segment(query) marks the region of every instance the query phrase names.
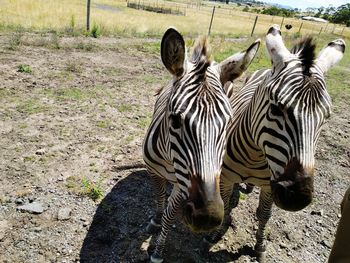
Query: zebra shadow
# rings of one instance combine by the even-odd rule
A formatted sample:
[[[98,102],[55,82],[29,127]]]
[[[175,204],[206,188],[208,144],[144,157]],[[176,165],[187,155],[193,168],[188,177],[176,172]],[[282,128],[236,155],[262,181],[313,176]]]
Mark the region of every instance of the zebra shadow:
[[[146,170],[141,166],[123,166],[115,169],[120,178],[112,189],[99,204],[92,221],[91,225],[85,238],[80,253],[80,262],[85,263],[96,262],[100,263],[125,262],[149,262],[149,255],[152,253],[157,235],[150,235],[145,230],[148,223],[155,210],[156,205],[155,203],[156,197],[153,192],[153,188],[149,177]],[[202,239],[205,235],[196,235],[191,232],[180,222],[179,215],[168,237],[164,253],[166,259],[165,262],[223,262],[232,260],[232,258],[239,258],[239,254],[248,252],[245,249],[233,255],[223,250],[207,254],[201,252],[200,248]],[[119,176],[118,173],[122,174],[131,169],[133,170],[126,176]]]
[[[123,171],[139,167],[117,167],[117,177],[121,177],[112,189],[99,204],[92,221],[91,225],[85,238],[80,253],[80,262],[148,262],[148,258],[147,251],[141,246],[151,236],[144,231],[153,207],[153,202],[152,187],[145,169],[138,169],[133,171],[126,176],[122,176]]]

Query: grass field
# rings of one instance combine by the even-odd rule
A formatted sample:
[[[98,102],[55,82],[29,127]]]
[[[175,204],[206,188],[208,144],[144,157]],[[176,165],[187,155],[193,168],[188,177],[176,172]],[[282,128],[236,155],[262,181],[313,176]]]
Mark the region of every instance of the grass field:
[[[178,2],[168,1],[141,1],[135,2],[145,5],[151,5],[176,9],[185,12],[187,16],[168,15],[133,9],[126,7],[126,1],[98,0],[100,1],[92,1],[91,18],[92,27],[97,26],[101,32],[102,36],[135,37],[154,37],[159,38],[169,26],[174,26],[187,38],[187,45],[191,46],[198,35],[207,34],[213,6],[213,2],[204,2],[204,5],[198,6],[196,2],[183,0]],[[0,10],[0,29],[4,32],[10,32],[9,46],[13,48],[26,41],[21,38],[24,31],[54,32],[49,38],[36,40],[38,46],[49,45],[60,49],[59,39],[62,34],[69,35],[80,35],[84,34],[86,20],[86,2],[75,0],[50,1],[44,0],[31,1],[19,0],[6,0],[1,2],[2,6]],[[236,5],[216,5],[216,10],[211,31],[211,41],[212,53],[215,60],[219,61],[231,54],[245,48],[258,37],[263,38],[270,25],[274,23],[280,24],[283,18],[264,15],[259,15],[254,37],[249,37],[255,18],[255,14],[240,11]],[[282,28],[283,36],[288,47],[291,47],[296,40],[302,36],[313,35],[319,49],[332,40],[341,37],[349,40],[350,32],[339,25],[335,26],[336,30],[332,33],[334,28],[332,24],[327,25],[308,22],[290,18],[285,18],[283,24],[292,24],[293,28],[289,31]],[[350,93],[349,83],[346,77],[349,71],[350,61],[350,55],[347,51],[341,63],[329,72],[328,84],[331,94],[335,99],[339,96],[346,96]],[[255,61],[248,70],[252,71],[264,67],[269,67],[270,63],[263,46],[259,51]],[[159,54],[159,41],[152,41],[142,44],[142,48],[146,51]],[[89,44],[81,48],[92,49],[93,45]],[[327,27],[326,32],[319,33],[322,27]],[[303,22],[301,33],[297,32]]]
[[[154,198],[149,179],[143,167],[141,148],[142,140],[151,120],[155,99],[154,95],[171,77],[160,60],[160,39],[167,27],[174,25],[183,35],[189,48],[199,34],[207,34],[212,8],[208,3],[200,8],[189,1],[183,0],[179,3],[158,1],[151,3],[186,10],[186,16],[165,15],[127,8],[125,1],[92,1],[92,28],[95,24],[101,32],[101,37],[95,38],[85,32],[86,1],[71,0],[47,1],[0,0],[0,142],[0,170],[4,172],[0,177],[0,262],[58,262],[149,262],[146,245],[155,241],[143,231],[154,209]],[[301,212],[289,213],[276,209],[268,227],[268,261],[317,263],[327,261],[340,213],[339,205],[342,195],[349,184],[350,128],[348,104],[350,99],[350,56],[347,49],[342,61],[328,72],[326,80],[333,102],[333,114],[321,135],[316,156],[317,160],[314,203]],[[225,238],[216,245],[205,261],[199,249],[201,236],[192,235],[179,223],[173,230],[166,248],[169,262],[243,262],[255,260],[253,256],[241,254],[245,247],[254,241],[256,225],[254,214],[257,204],[258,190],[251,194],[240,198],[240,205],[234,212],[235,230],[230,228]],[[210,40],[212,57],[218,61],[247,48],[258,37],[262,38],[262,46],[247,72],[271,66],[264,46],[264,36],[271,23],[281,24],[281,17],[259,16],[256,35],[249,36],[256,15],[217,5]],[[329,24],[327,33],[318,34],[320,29],[311,23],[305,23],[300,35],[313,34],[319,50],[330,41],[340,37],[342,26],[332,33],[333,26]],[[34,201],[44,204],[45,210],[42,214],[34,215],[17,211],[18,204]],[[285,19],[285,23],[294,23],[291,32],[281,31],[288,48],[299,39],[299,20]],[[63,207],[72,210],[68,220],[58,220],[58,214]],[[237,89],[243,84],[243,77],[236,81]],[[349,43],[348,31],[344,30],[344,38]]]
[[[212,11],[212,3],[204,2],[204,5],[199,6],[190,1],[177,3],[168,1],[141,1],[131,0],[138,3],[182,10],[187,16],[166,15],[133,9],[126,7],[127,1],[100,0],[92,1],[91,18],[92,23],[100,26],[104,35],[136,36],[160,36],[168,26],[176,26],[183,34],[194,36],[207,33]],[[86,1],[71,0],[73,1],[63,0],[59,1],[47,0],[28,1],[24,0],[2,0],[0,12],[0,27],[4,30],[12,29],[19,26],[29,30],[55,30],[63,32],[69,32],[73,30],[83,32],[86,21]],[[216,5],[216,10],[211,31],[212,35],[237,37],[250,35],[256,15],[252,13],[242,12],[236,5]],[[293,35],[298,33],[301,23],[304,23],[300,32],[311,34],[325,34],[333,32],[338,35],[350,36],[350,30],[340,25],[324,24],[303,21],[292,18],[285,18],[283,24],[292,24],[293,28],[287,34]],[[283,17],[274,17],[266,15],[259,15],[258,22],[255,31],[257,35],[264,34],[270,24],[281,24]]]

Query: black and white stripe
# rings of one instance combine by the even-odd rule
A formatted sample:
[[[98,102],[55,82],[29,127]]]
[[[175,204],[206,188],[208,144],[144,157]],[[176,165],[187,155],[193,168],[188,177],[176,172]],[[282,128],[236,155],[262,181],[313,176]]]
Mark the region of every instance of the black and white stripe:
[[[278,29],[273,26],[269,31],[266,38],[266,45],[271,57],[273,67],[269,70],[261,70],[254,73],[247,81],[242,89],[230,99],[234,114],[228,129],[228,142],[222,170],[221,191],[225,206],[226,214],[230,212],[229,202],[233,187],[239,183],[246,183],[260,187],[261,191],[257,217],[259,221],[259,228],[257,232],[256,251],[260,253],[265,252],[264,233],[265,226],[271,214],[271,209],[273,202],[283,209],[293,211],[300,210],[311,202],[313,189],[314,159],[316,144],[323,124],[330,114],[331,108],[331,99],[327,91],[324,79],[324,73],[342,57],[345,45],[344,41],[338,40],[331,42],[315,59],[314,52],[315,46],[310,38],[304,39],[289,52],[285,47]],[[216,241],[219,231],[209,237],[209,241]]]
[[[184,220],[193,231],[207,231],[221,224],[224,210],[219,187],[221,169],[226,143],[226,133],[232,110],[229,100],[223,88],[223,81],[232,80],[242,74],[254,57],[260,42],[256,42],[246,51],[232,56],[219,64],[208,59],[206,38],[199,39],[195,45],[192,56],[188,61],[186,58],[184,42],[181,35],[175,29],[169,29],[163,36],[161,48],[162,59],[165,66],[174,77],[160,93],[155,105],[153,119],[144,139],[143,150],[144,159],[149,173],[154,182],[157,196],[157,210],[148,227],[148,231],[154,231],[156,227],[161,226],[161,232],[157,241],[156,248],[151,258],[151,262],[161,262],[166,237],[174,218],[176,212],[181,205],[184,209]],[[167,182],[173,183],[173,191],[165,207],[165,186]]]

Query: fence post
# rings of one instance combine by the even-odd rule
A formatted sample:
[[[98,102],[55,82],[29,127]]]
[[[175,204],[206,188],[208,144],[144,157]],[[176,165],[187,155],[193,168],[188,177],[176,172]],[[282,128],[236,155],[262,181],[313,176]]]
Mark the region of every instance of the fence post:
[[[90,31],[90,14],[91,0],[87,0],[87,18],[86,27],[87,31]]]
[[[251,35],[252,37],[253,35],[253,34],[255,30],[256,25],[258,18],[258,16],[256,16],[252,30]]]
[[[319,36],[321,33],[323,28],[322,26],[319,32]]]
[[[332,34],[334,34],[336,26],[336,25],[335,23],[333,29]]]
[[[214,5],[213,9],[210,23],[208,32],[208,36],[210,36],[210,35],[212,24],[213,19],[215,11],[215,7]]]
[[[344,28],[345,30],[346,26],[344,26],[341,33],[341,36],[343,36]]]
[[[326,23],[325,29],[324,32],[326,32],[327,28],[329,24],[330,23]]]
[[[303,25],[303,22],[302,22],[299,28],[299,32],[298,30],[299,34]]]
[[[283,17],[281,22],[280,29],[281,31],[282,29],[283,24],[284,20],[284,17]]]

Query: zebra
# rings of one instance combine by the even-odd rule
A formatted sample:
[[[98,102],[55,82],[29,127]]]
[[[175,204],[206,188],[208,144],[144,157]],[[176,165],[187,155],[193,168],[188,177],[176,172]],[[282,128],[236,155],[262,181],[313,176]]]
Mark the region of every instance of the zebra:
[[[232,55],[220,63],[209,60],[208,46],[206,37],[199,38],[195,43],[191,58],[187,59],[185,44],[183,37],[176,29],[170,28],[164,33],[161,43],[161,59],[167,70],[172,74],[173,78],[159,93],[154,108],[153,118],[144,139],[143,146],[143,156],[148,172],[154,184],[157,197],[157,207],[156,212],[147,226],[147,231],[153,233],[161,227],[160,234],[156,242],[156,247],[151,257],[151,262],[163,262],[162,254],[168,232],[177,210],[182,207],[183,221],[193,232],[210,231],[219,226],[222,222],[224,214],[224,206],[220,194],[220,178],[221,168],[226,142],[226,131],[232,112],[229,100],[224,91],[223,84],[240,76],[248,67],[255,55],[260,45],[260,39],[256,41],[245,51]],[[174,186],[165,207],[166,192],[165,188],[168,181]]]
[[[242,89],[230,97],[230,102],[233,109],[233,115],[227,131],[228,136],[221,177],[221,194],[224,202],[225,216],[225,222],[222,227],[205,238],[204,243],[206,249],[219,240],[228,228],[229,214],[232,208],[230,201],[237,191],[238,184],[243,183],[260,187],[259,203],[256,213],[259,225],[256,234],[255,250],[259,260],[264,262],[266,247],[266,243],[264,233],[265,227],[270,217],[273,203],[279,208],[289,211],[297,211],[306,207],[312,201],[315,163],[314,158],[316,145],[322,126],[331,113],[331,99],[327,91],[324,76],[327,71],[342,58],[345,48],[345,42],[341,39],[331,41],[315,58],[315,45],[311,37],[304,38],[289,51],[285,46],[278,26],[273,26],[267,31],[266,46],[272,62],[272,69],[255,71],[246,81]]]

